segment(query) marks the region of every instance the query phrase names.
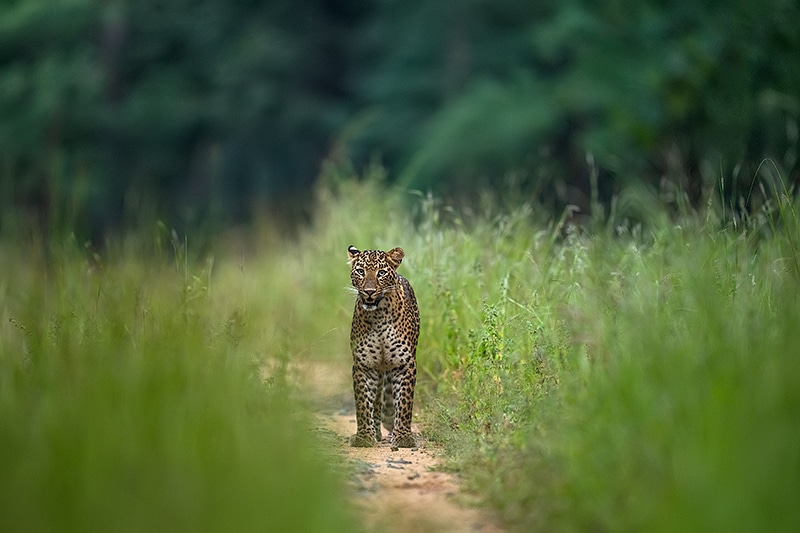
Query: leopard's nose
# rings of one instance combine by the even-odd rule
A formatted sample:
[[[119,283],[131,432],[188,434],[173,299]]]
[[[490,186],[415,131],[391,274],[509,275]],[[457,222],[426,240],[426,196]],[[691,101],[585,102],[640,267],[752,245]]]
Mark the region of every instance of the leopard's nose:
[[[369,297],[371,298],[376,292],[376,289],[374,288],[364,288],[363,292]]]

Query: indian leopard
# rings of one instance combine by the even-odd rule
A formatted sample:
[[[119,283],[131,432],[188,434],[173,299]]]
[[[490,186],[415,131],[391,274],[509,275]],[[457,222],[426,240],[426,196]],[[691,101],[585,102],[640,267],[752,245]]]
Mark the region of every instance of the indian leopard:
[[[420,327],[419,311],[413,289],[408,281],[396,272],[405,255],[402,248],[394,248],[386,252],[377,250],[359,250],[351,245],[348,249],[352,285],[358,293],[353,316],[350,340],[354,363],[352,373],[356,409],[357,431],[350,439],[351,446],[370,447],[381,441],[381,422],[387,428],[392,447],[414,447],[418,444],[411,430],[411,425],[416,372],[416,350]]]

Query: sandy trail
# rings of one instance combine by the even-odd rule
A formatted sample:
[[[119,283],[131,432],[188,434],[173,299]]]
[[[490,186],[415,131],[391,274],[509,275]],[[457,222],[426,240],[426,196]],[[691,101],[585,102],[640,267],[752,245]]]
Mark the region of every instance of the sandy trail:
[[[338,363],[316,363],[308,365],[300,372],[318,397],[320,408],[317,416],[321,430],[334,433],[340,448],[336,451],[352,465],[351,488],[351,499],[359,511],[368,530],[391,532],[470,532],[497,533],[503,531],[487,511],[469,505],[475,500],[461,490],[457,476],[437,470],[439,466],[437,455],[439,449],[419,436],[419,428],[412,424],[412,429],[419,439],[419,447],[408,449],[392,449],[386,439],[374,448],[356,448],[349,446],[348,437],[357,431],[351,390],[349,363]]]

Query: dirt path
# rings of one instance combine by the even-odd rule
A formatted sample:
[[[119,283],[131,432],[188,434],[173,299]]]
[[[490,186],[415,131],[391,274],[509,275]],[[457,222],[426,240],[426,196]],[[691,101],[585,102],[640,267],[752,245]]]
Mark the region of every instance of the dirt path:
[[[354,473],[351,479],[351,499],[362,514],[365,526],[370,530],[393,532],[469,532],[498,533],[503,531],[487,512],[470,506],[471,498],[460,490],[458,477],[438,470],[437,447],[420,438],[419,448],[392,450],[387,440],[372,448],[353,448],[348,445],[349,436],[355,433],[356,425],[350,384],[346,381],[349,376],[349,365],[326,363],[307,366],[301,373],[319,397],[321,407],[317,416],[322,430],[332,432],[340,446],[339,453],[352,465]],[[412,429],[419,437],[419,428],[412,424]]]

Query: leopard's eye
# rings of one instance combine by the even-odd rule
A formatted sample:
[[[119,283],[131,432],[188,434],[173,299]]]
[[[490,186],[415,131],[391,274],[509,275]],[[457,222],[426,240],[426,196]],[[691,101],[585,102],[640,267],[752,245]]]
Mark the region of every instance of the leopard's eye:
[[[357,276],[363,277],[365,275],[365,271],[361,268],[357,268],[354,270]]]
[[[384,269],[382,269],[377,272],[378,277],[382,277],[386,275],[387,273],[388,272]]]

